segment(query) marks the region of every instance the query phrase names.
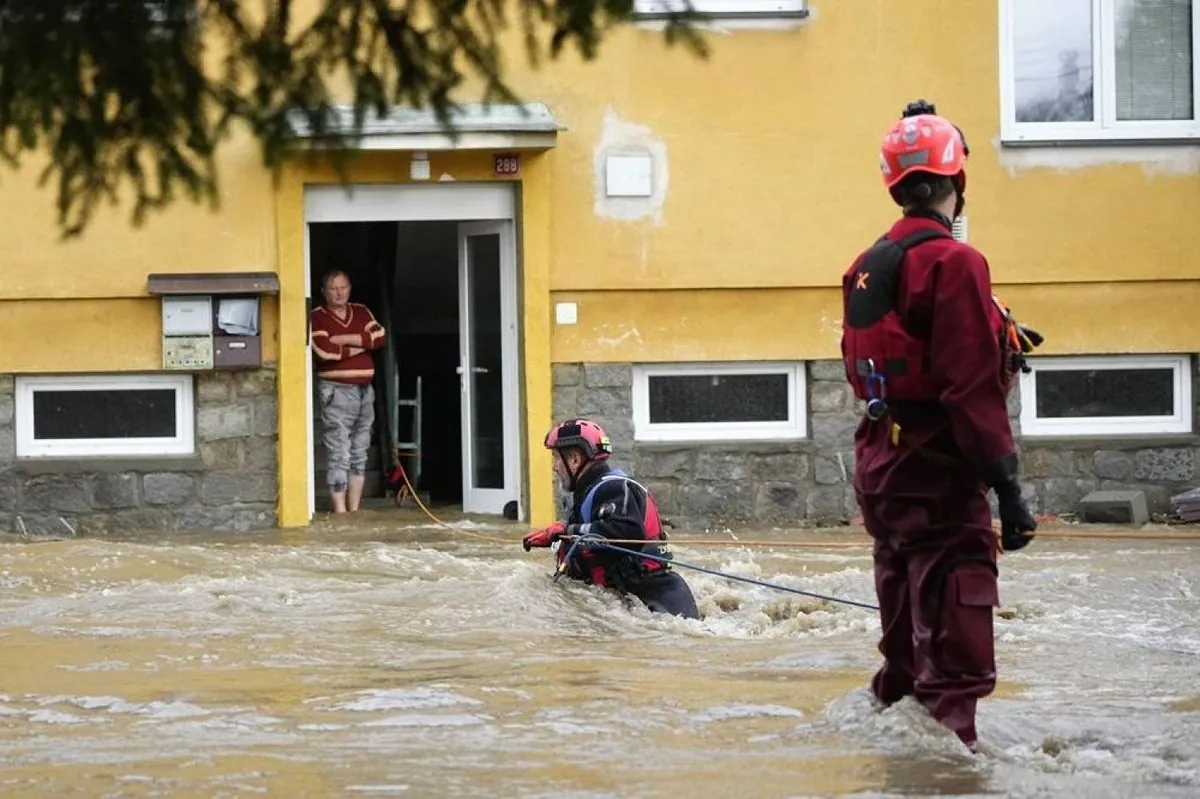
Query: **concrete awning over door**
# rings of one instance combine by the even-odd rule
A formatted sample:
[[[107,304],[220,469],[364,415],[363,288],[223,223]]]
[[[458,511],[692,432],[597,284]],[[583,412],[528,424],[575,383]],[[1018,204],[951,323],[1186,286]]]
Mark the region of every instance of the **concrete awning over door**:
[[[464,104],[449,117],[457,132],[457,138],[453,138],[445,132],[432,109],[397,108],[384,118],[369,114],[364,118],[360,139],[354,148],[361,150],[402,150],[406,151],[523,149],[528,150],[545,150],[555,146],[558,132],[564,130],[544,103],[533,102],[522,104]],[[321,137],[312,130],[303,114],[294,114],[290,121],[297,137],[314,146],[320,147]],[[338,130],[349,131],[353,126],[353,108],[347,105],[335,108]]]

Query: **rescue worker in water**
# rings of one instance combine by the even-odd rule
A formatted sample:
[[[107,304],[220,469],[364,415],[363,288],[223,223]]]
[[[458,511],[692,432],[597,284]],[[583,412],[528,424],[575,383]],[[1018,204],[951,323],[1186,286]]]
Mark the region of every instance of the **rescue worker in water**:
[[[975,248],[952,238],[952,222],[961,215],[965,201],[967,144],[960,130],[923,100],[909,105],[883,138],[880,159],[883,182],[904,214],[883,237],[857,258],[843,277],[844,314],[842,348],[848,381],[868,409],[855,434],[855,490],[867,530],[873,539],[874,575],[880,609],[882,665],[870,683],[874,695],[887,706],[911,694],[971,749],[977,752],[976,705],[996,684],[992,609],[998,605],[997,552],[1020,550],[1032,540],[1036,524],[1022,497],[1018,481],[1018,462],[1005,401],[1027,353],[1042,340],[1035,332],[1017,324],[992,292],[988,262]],[[999,541],[993,527],[987,489],[996,491],[1001,527]]]
[[[556,559],[560,569],[568,577],[635,596],[651,610],[698,620],[699,614],[693,594],[685,581],[664,562],[590,545],[588,539],[643,540],[644,544],[619,544],[619,548],[636,550],[670,560],[670,545],[652,496],[645,487],[607,462],[612,450],[610,439],[599,425],[586,419],[572,419],[552,427],[543,444],[554,453],[554,472],[564,489],[573,495],[573,505],[568,520],[528,534],[523,539],[524,550],[559,543]],[[582,537],[571,558],[572,543]]]

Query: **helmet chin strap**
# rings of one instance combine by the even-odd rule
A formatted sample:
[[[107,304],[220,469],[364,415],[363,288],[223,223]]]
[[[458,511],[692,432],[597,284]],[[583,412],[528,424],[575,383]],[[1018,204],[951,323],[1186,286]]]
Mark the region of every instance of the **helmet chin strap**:
[[[965,172],[961,172],[951,179],[955,190],[956,198],[954,213],[954,219],[957,220],[961,216],[965,206],[965,193],[966,177]]]

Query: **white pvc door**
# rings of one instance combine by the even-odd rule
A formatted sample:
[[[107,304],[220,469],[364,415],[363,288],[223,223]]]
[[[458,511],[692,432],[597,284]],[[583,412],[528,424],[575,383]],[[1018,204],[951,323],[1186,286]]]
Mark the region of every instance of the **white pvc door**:
[[[306,417],[308,426],[306,464],[308,504],[308,519],[311,521],[315,514],[315,461],[314,404],[313,399],[314,385],[313,362],[311,350],[305,353],[305,376]],[[310,224],[304,224],[304,260],[305,302],[306,314],[310,314],[311,310],[314,306],[312,301],[313,291],[311,271]],[[305,324],[309,326],[306,340],[311,347],[311,332],[310,319],[306,317]]]
[[[515,257],[511,222],[462,222],[458,227],[460,326],[460,375],[462,424],[463,512],[500,514],[509,501],[519,501],[520,471],[518,419],[517,320]]]

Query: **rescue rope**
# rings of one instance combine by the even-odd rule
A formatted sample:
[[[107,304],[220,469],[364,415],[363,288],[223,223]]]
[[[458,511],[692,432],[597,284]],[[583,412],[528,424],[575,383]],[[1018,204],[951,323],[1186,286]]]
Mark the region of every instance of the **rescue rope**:
[[[422,501],[409,480],[407,472],[402,465],[398,465],[400,473],[413,499],[420,509],[436,524],[454,533],[489,542],[505,544],[515,543],[512,539],[502,538],[465,530],[447,523],[438,518]]]
[[[1060,530],[1037,531],[1036,537],[1098,539],[1162,540],[1192,541],[1200,543],[1200,532],[1169,531],[1147,532],[1134,531]],[[677,539],[678,543],[688,546],[744,546],[815,549],[847,548],[867,548],[871,543],[869,539],[854,541],[786,541],[723,539]],[[469,531],[449,524],[438,518],[421,500],[408,478],[407,471],[400,467],[400,473],[414,501],[430,520],[451,532],[484,541],[504,544],[519,543],[520,539],[503,538]],[[610,544],[644,544],[645,540],[631,539],[609,539]]]
[[[770,548],[854,549],[869,548],[873,543],[867,535],[851,541],[804,541],[745,539],[701,539],[671,538],[673,542],[685,546],[706,546],[727,547],[748,546]],[[1134,540],[1171,540],[1200,542],[1200,529],[1195,532],[1175,531],[1143,532],[1139,531],[1065,530],[1040,530],[1035,533],[1037,538],[1123,539]],[[642,539],[608,539],[609,543],[641,545],[646,541]]]
[[[751,546],[764,547],[828,549],[833,548],[861,549],[870,545],[871,541],[829,541],[825,542],[813,541],[782,541],[747,539],[697,539],[671,538],[671,542],[686,546],[745,547]],[[641,545],[647,542],[643,539],[608,539],[608,543]]]
[[[680,561],[612,545],[608,543],[598,543],[594,539],[588,538],[590,548],[611,550],[627,555],[653,560],[675,567],[682,567],[698,571],[721,578],[743,582],[767,588],[836,603],[844,604],[872,610],[879,610],[878,606],[843,598],[830,596],[752,578],[735,575]],[[568,561],[575,550],[586,537],[576,536],[564,563]],[[555,575],[556,581],[561,573],[561,569]]]
[[[1036,537],[1099,539],[1154,540],[1168,540],[1200,542],[1200,531],[1195,532],[1173,531],[1143,532],[1134,530],[1122,531],[1082,530],[1078,531],[1064,530],[1051,530],[1043,531],[1039,530],[1035,533]]]

